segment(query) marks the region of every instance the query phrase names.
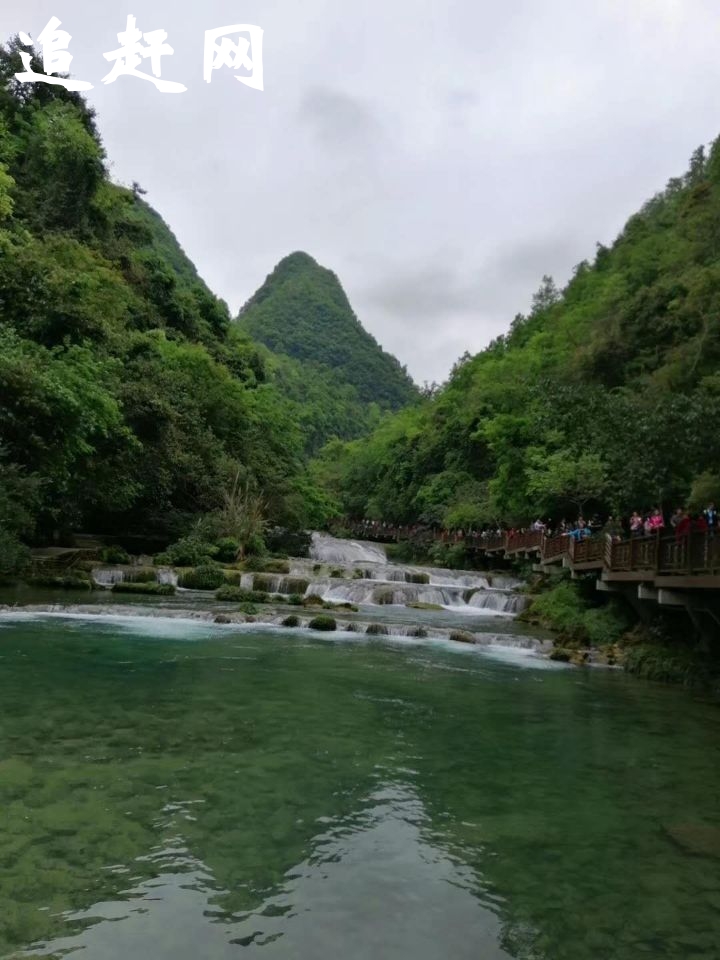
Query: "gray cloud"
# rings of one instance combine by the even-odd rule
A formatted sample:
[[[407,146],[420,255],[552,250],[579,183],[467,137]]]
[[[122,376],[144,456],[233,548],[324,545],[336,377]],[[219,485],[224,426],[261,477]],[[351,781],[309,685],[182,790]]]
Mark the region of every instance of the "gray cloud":
[[[305,93],[300,106],[300,116],[302,121],[306,121],[322,145],[347,149],[354,149],[360,146],[367,147],[380,138],[382,134],[381,124],[370,107],[357,98],[337,90],[322,88],[314,88]]]
[[[135,11],[142,31],[164,28],[175,53],[163,61],[163,78],[181,80],[189,89],[183,96],[160,95],[150,85],[127,77],[106,86],[99,81],[109,68],[102,53],[115,49],[129,9],[117,0],[97,4],[87,0],[5,0],[0,9],[0,36],[25,30],[37,36],[52,15],[72,34],[73,74],[96,84],[90,94],[117,180],[141,183],[211,287],[237,311],[283,255],[302,248],[338,273],[363,324],[420,379],[443,379],[464,349],[476,351],[508,326],[515,313],[526,310],[544,272],[564,284],[576,263],[594,254],[596,241],[612,242],[628,216],[671,177],[682,172],[694,147],[717,136],[720,60],[717,56],[717,4],[710,0],[516,0],[510,7],[487,1],[369,0],[360,8],[319,0],[243,0],[240,11],[235,0],[149,0]],[[203,82],[203,31],[240,20],[265,29],[265,93],[245,89],[228,71]]]

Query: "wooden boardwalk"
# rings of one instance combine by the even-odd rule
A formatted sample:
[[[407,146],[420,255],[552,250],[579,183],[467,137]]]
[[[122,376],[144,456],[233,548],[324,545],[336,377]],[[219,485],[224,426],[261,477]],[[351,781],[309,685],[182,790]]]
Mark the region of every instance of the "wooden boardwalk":
[[[547,537],[543,531],[489,535],[476,533],[461,535],[427,531],[424,537],[444,542],[461,544],[468,550],[492,556],[533,559],[544,568],[558,563],[570,569],[574,575],[596,572],[603,582],[646,584],[654,588],[694,590],[720,590],[720,537],[705,533],[691,533],[680,537],[658,534],[652,536],[617,540],[601,533],[580,541],[567,535]],[[406,528],[360,524],[351,526],[353,535],[367,539],[398,541],[411,538],[413,534]]]

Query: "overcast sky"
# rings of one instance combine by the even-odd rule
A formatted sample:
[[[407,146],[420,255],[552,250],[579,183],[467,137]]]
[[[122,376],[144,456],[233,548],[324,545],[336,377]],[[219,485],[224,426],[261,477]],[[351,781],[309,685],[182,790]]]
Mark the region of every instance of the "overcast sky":
[[[594,255],[596,240],[609,244],[639,205],[685,168],[692,149],[720,134],[720,7],[715,0],[370,0],[363,4],[326,0],[147,0],[135,5],[109,0],[2,0],[0,30],[3,37],[22,30],[36,38],[53,15],[72,36],[72,74],[96,85],[87,95],[96,108],[114,180],[140,183],[213,290],[236,312],[285,254],[302,248],[338,274],[363,325],[407,366],[416,381],[445,379],[455,359],[467,349],[474,353],[507,328],[515,313],[525,311],[545,272],[564,285],[576,263]],[[147,82],[126,75],[105,86],[101,81],[111,67],[102,54],[116,49],[128,14],[135,14],[141,31],[165,29],[175,53],[162,59],[162,78],[186,84],[185,94],[162,94]],[[264,28],[264,93],[238,83],[229,67],[213,73],[210,85],[203,81],[203,43],[205,30],[240,22]]]

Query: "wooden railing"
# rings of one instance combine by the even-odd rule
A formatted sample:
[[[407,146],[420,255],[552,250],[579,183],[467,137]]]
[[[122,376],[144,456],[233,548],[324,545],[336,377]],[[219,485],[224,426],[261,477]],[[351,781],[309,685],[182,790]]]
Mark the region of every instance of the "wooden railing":
[[[581,541],[577,541],[573,538],[565,538],[570,540],[569,549],[569,556],[572,564],[585,564],[596,563],[601,567],[605,554],[605,541],[603,537],[598,536],[587,539]]]
[[[569,537],[566,535],[544,538],[541,551],[541,558],[543,562],[551,562],[554,560],[559,559],[568,554],[569,548]]]
[[[536,531],[528,531],[521,533],[508,534],[505,539],[506,541],[505,552],[518,552],[534,550],[541,550],[544,538],[544,534],[542,530]]]
[[[489,553],[503,551],[508,555],[537,551],[542,564],[555,563],[566,560],[569,566],[587,570],[604,570],[609,573],[638,574],[638,579],[660,576],[720,576],[720,536],[697,532],[680,537],[656,534],[652,536],[618,540],[600,533],[579,541],[568,535],[549,537],[542,531],[505,532],[501,533],[453,532],[372,524],[357,524],[350,527],[353,535],[373,539],[404,539],[416,536],[420,539],[432,539],[450,543],[463,543],[469,548]]]
[[[696,533],[677,539],[673,537],[662,538],[659,545],[658,570],[660,574],[719,576],[720,572],[720,538]]]

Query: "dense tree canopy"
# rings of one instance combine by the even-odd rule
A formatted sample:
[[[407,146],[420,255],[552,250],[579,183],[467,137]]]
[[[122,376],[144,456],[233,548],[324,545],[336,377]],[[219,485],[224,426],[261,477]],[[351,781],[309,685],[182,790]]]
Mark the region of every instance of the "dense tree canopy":
[[[501,520],[520,522],[539,512],[574,515],[579,508],[613,511],[681,503],[717,485],[720,439],[717,428],[720,414],[720,140],[708,152],[697,150],[684,177],[674,180],[631,219],[610,249],[599,245],[593,265],[583,261],[561,293],[546,276],[527,316],[517,315],[508,332],[477,356],[460,360],[443,390],[417,408],[383,421],[369,441],[327,447],[316,464],[316,473],[345,514],[402,522],[428,522],[460,527]]]
[[[394,357],[384,351],[358,321],[335,274],[317,264],[313,258],[302,252],[296,252],[283,259],[241,311],[238,320],[240,327],[256,340],[266,345],[279,358],[274,366],[282,389],[302,405],[309,450],[316,450],[319,444],[334,436],[348,439],[364,435],[376,423],[381,411],[398,409],[417,400],[418,392],[407,373]]]
[[[190,518],[221,507],[229,485],[238,479],[260,492],[270,521],[301,525],[315,521],[321,506],[306,475],[301,409],[269,379],[270,355],[230,322],[227,307],[209,291],[161,218],[147,205],[137,184],[130,190],[110,182],[93,113],[78,95],[48,84],[19,85],[12,76],[21,66],[15,41],[0,50],[0,523],[3,531],[44,540],[54,532],[78,529],[169,534],[182,530]]]

